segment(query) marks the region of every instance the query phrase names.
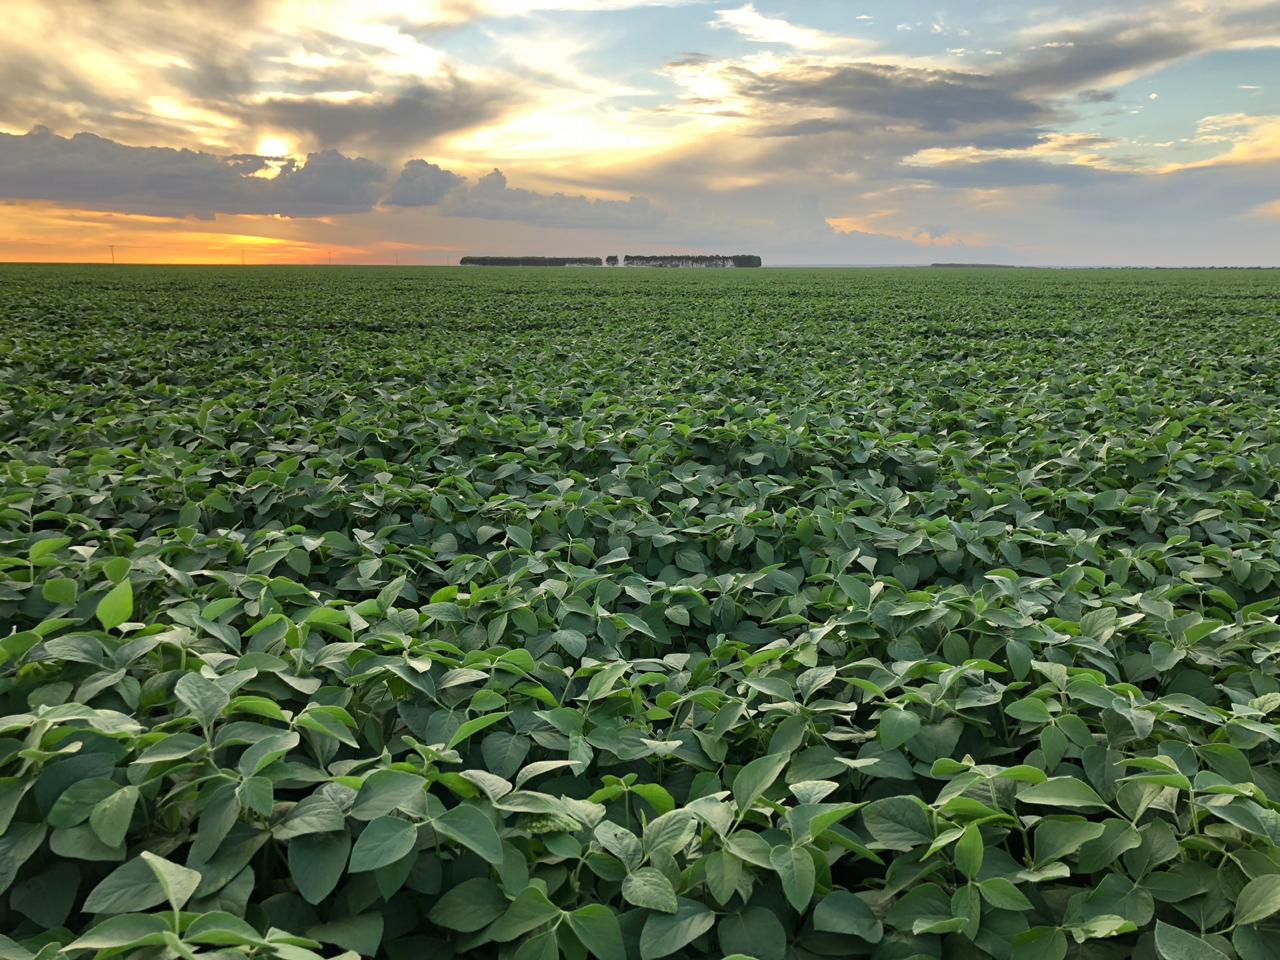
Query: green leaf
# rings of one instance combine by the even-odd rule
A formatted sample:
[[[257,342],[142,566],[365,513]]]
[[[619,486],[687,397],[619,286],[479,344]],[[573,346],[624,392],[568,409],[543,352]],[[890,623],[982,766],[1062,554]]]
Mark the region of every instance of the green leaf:
[[[96,616],[104,630],[111,630],[128,621],[133,614],[133,595],[131,581],[126,578],[100,599],[96,609]]]
[[[865,828],[880,847],[893,850],[908,851],[917,846],[930,844],[933,840],[933,833],[929,821],[927,808],[918,798],[907,796],[882,798],[869,804],[861,811]]]
[[[240,756],[237,767],[242,777],[247,778],[255,776],[280,759],[300,743],[300,737],[295,731],[289,731],[264,737],[246,749]]]
[[[1091,808],[1105,808],[1106,804],[1093,788],[1082,781],[1072,777],[1053,777],[1041,783],[1027,787],[1017,794],[1017,799],[1025,803],[1066,807]]]
[[[624,899],[634,906],[667,913],[675,913],[678,907],[676,893],[669,879],[660,871],[653,867],[642,867],[636,870],[629,871],[623,881],[621,893]]]
[[[418,775],[391,769],[380,769],[367,776],[360,788],[350,812],[351,817],[361,820],[372,820],[389,814],[423,796],[426,780]]]
[[[431,826],[441,834],[476,853],[491,864],[501,865],[505,859],[501,840],[491,820],[474,805],[462,802],[431,821]]]
[[[473,735],[478,732],[501,721],[511,715],[509,711],[504,711],[483,715],[464,722],[460,726],[447,743],[447,748],[451,749],[463,743]]]
[[[202,877],[201,872],[171,862],[148,851],[143,851],[140,856],[157,878],[167,900],[174,911],[181,910],[201,883]]]
[[[71,606],[75,603],[78,595],[78,582],[69,578],[51,578],[43,583],[41,592],[44,599],[51,603]]]
[[[145,860],[138,857],[123,864],[98,883],[88,895],[81,909],[88,913],[127,913],[145,911],[166,901],[166,893],[156,874]]]
[[[778,845],[771,848],[770,861],[773,868],[778,874],[787,900],[797,912],[804,913],[813,895],[816,881],[816,873],[813,861],[806,848]]]
[[[216,946],[238,946],[265,947],[267,941],[261,937],[253,927],[238,917],[225,912],[210,912],[202,915],[193,920],[183,933],[183,940],[188,943]]]
[[[978,883],[978,889],[983,899],[992,906],[998,909],[1022,912],[1032,910],[1033,906],[1024,894],[1010,881],[1006,878],[1000,877],[993,877]]]
[[[539,888],[530,886],[525,888],[508,907],[505,913],[488,928],[487,933],[490,938],[499,942],[509,942],[561,916],[562,911],[548,900],[544,892]]]
[[[80,937],[67,945],[66,950],[112,950],[125,948],[161,945],[164,941],[164,934],[169,930],[165,919],[157,915],[126,914],[107,918]]]
[[[384,816],[371,821],[360,834],[351,851],[349,871],[355,873],[375,870],[400,860],[414,848],[417,837],[417,827],[402,819]]]
[[[739,813],[748,810],[763,793],[776,781],[791,759],[791,753],[775,753],[754,759],[739,770],[732,783],[732,791]]]
[[[568,914],[567,919],[569,926],[592,955],[600,960],[626,960],[626,952],[618,919],[612,909],[602,904],[590,904],[579,908]]]
[[[43,928],[52,929],[63,926],[69,915],[77,896],[80,880],[80,869],[70,861],[61,861],[39,874],[25,878],[9,895],[10,906]]]
[[[1035,833],[1035,862],[1038,867],[1072,854],[1087,842],[1101,837],[1106,830],[1103,824],[1074,819],[1070,820],[1051,818],[1045,818],[1037,825]]]
[[[465,932],[473,932],[481,929],[499,917],[506,911],[508,904],[499,886],[487,877],[477,877],[466,880],[445,892],[432,908],[429,914],[431,921],[445,928]]]
[[[847,890],[836,889],[820,901],[815,908],[813,915],[814,928],[819,931],[856,936],[871,944],[879,943],[883,937],[883,927],[870,908],[863,900]]]
[[[973,824],[969,824],[965,829],[962,835],[955,845],[954,852],[954,858],[957,868],[967,879],[972,880],[977,876],[982,866],[984,855],[984,842],[979,828]]]
[[[314,940],[335,945],[364,957],[372,957],[377,954],[384,933],[384,922],[382,914],[374,912],[342,918],[308,928],[307,935]]]
[[[314,833],[295,837],[288,842],[288,861],[291,875],[303,899],[310,904],[317,904],[332,892],[344,875],[352,848],[351,836],[344,831],[332,833]]]
[[[1164,960],[1229,960],[1227,955],[1202,938],[1157,919],[1155,930],[1155,943],[1158,956]]]
[[[139,797],[138,787],[128,786],[117,790],[97,803],[92,809],[89,818],[90,825],[94,832],[105,845],[114,847],[122,844],[131,822],[136,803]]]
[[[737,914],[723,917],[716,923],[716,933],[720,948],[724,955],[745,954],[761,960],[786,960],[788,952],[787,932],[774,914],[762,906],[749,906]]]
[[[682,949],[714,926],[716,917],[707,907],[695,901],[680,898],[675,914],[654,913],[649,915],[642,930],[640,940],[640,953],[642,960],[658,960]]]
[[[1052,927],[1036,927],[1017,935],[1013,939],[1013,948],[1011,960],[1063,960],[1067,953],[1068,943],[1065,934],[1059,929]]]
[[[217,683],[197,673],[186,673],[178,680],[174,689],[175,694],[206,732],[210,730],[214,722],[230,702],[230,697]]]
[[[890,708],[881,715],[878,726],[878,736],[883,747],[888,750],[894,750],[906,743],[921,729],[922,721],[918,714],[904,709]]]
[[[1280,911],[1280,875],[1270,874],[1254,878],[1248,883],[1235,898],[1235,909],[1234,920],[1237,925],[1253,925]]]

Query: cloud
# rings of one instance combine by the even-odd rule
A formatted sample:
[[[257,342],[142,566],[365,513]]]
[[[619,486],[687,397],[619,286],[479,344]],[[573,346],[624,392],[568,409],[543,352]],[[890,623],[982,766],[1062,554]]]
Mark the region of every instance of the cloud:
[[[466,178],[421,159],[412,159],[406,163],[401,173],[395,182],[385,202],[389,205],[407,207],[436,205],[454,188],[466,182]]]
[[[280,215],[290,217],[319,217],[370,210],[379,199],[386,171],[377,163],[328,150],[308,155],[304,164],[288,161],[274,177],[259,176],[269,168],[266,159],[249,155],[224,157],[199,151],[129,146],[85,132],[65,139],[39,127],[23,135],[0,134],[0,198],[42,200],[94,210],[113,210],[157,216],[211,218],[218,213]]]
[[[440,211],[451,216],[486,219],[513,220],[550,227],[579,228],[631,228],[655,226],[663,220],[663,213],[645,198],[634,196],[624,201],[589,198],[585,196],[560,193],[545,194],[509,186],[505,175],[497,168],[472,185],[454,189],[441,199]]]
[[[211,219],[218,214],[276,215],[294,218],[315,218],[372,211],[381,201],[390,207],[435,207],[450,217],[516,221],[550,227],[619,229],[655,226],[664,220],[662,210],[638,195],[626,200],[593,199],[580,194],[546,193],[512,187],[499,169],[470,184],[464,176],[420,159],[409,160],[388,190],[386,169],[373,161],[328,150],[310,153],[303,164],[291,159],[282,162],[251,154],[223,156],[198,151],[129,146],[88,133],[63,138],[42,127],[23,135],[0,134],[0,199],[45,201],[87,210],[105,210],[162,217]]]
[[[1223,145],[1229,149],[1211,157],[1191,162],[1166,166],[1162,172],[1191,169],[1243,165],[1271,165],[1280,160],[1280,115],[1254,115],[1236,113],[1207,116],[1198,121],[1193,142],[1202,145]]]
[[[780,69],[737,77],[739,95],[771,107],[828,110],[828,130],[841,127],[841,120],[907,124],[931,131],[948,131],[967,125],[993,122],[1029,124],[1048,118],[1048,110],[1015,92],[1002,89],[983,75],[950,70],[922,69],[871,63],[857,63],[834,67],[808,64],[786,64]]]
[[[492,87],[482,86],[451,75],[429,83],[415,83],[384,93],[367,94],[358,91],[346,96],[332,97],[309,95],[268,97],[243,109],[245,120],[259,126],[299,134],[321,147],[355,149],[385,153],[424,143],[441,135],[473,126],[491,118],[518,99]]]
[[[866,41],[832,34],[812,28],[797,26],[781,18],[767,16],[759,12],[752,3],[748,3],[740,8],[716,10],[712,28],[729,29],[748,40],[759,43],[787,45],[802,50],[829,51],[871,47]]]

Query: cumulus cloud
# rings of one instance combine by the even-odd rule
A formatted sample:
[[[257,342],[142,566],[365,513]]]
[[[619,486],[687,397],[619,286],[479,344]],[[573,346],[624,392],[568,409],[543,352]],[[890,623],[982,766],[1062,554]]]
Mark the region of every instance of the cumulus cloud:
[[[663,213],[645,198],[634,196],[625,201],[589,198],[583,195],[539,192],[510,186],[499,169],[470,184],[464,176],[420,159],[409,160],[388,189],[386,169],[373,161],[328,150],[311,153],[302,163],[287,158],[282,164],[254,154],[221,156],[199,151],[129,146],[85,132],[64,138],[42,127],[23,135],[0,134],[0,199],[41,200],[83,208],[170,217],[212,218],[217,214],[262,214],[307,218],[367,212],[381,202],[394,207],[435,207],[448,216],[522,222],[551,227],[615,228],[652,226],[662,221]]]
[[[304,164],[288,160],[274,177],[259,176],[268,166],[263,158],[251,156],[223,157],[200,151],[128,146],[86,132],[63,138],[42,127],[23,135],[0,134],[0,196],[9,199],[43,200],[89,208],[164,216],[211,218],[217,213],[246,214],[275,214],[292,217],[317,217],[371,210],[380,195],[386,171],[377,163],[328,150],[308,155]]]
[[[413,159],[407,162],[394,184],[385,202],[389,205],[407,207],[436,205],[454,188],[464,183],[466,178],[421,159]]]
[[[572,195],[559,192],[546,194],[509,186],[506,176],[496,168],[472,185],[450,191],[441,201],[440,208],[443,213],[453,216],[487,219],[513,220],[550,227],[577,228],[630,228],[655,226],[663,219],[661,211],[646,199],[634,195],[625,201],[589,198],[582,195]]]

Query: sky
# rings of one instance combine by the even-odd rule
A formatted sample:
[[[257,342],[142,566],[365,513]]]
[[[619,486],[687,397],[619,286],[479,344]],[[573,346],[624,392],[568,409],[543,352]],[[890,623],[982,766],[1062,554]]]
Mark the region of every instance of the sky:
[[[780,0],[204,0],[4,0],[6,28],[0,35],[0,261],[109,261],[196,263],[452,263],[465,254],[594,256],[684,252],[762,255],[767,264],[907,264],[951,261],[1059,265],[1264,265],[1280,263],[1280,0],[1102,0],[1095,2]]]

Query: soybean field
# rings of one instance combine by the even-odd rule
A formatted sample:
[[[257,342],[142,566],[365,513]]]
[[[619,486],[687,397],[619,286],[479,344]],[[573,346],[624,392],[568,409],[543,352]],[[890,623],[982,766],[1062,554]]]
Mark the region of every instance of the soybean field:
[[[1262,960],[1276,956],[1280,927],[1280,277],[1279,271],[803,270],[712,271],[1,266],[0,287],[0,960],[78,958],[642,960],[693,958],[936,960]]]

